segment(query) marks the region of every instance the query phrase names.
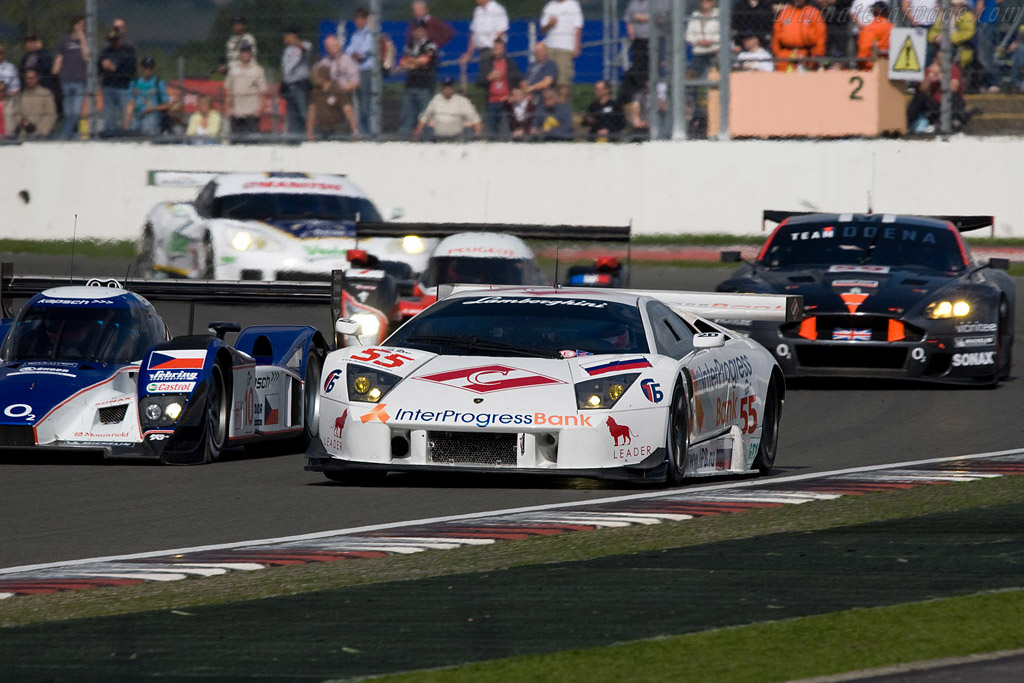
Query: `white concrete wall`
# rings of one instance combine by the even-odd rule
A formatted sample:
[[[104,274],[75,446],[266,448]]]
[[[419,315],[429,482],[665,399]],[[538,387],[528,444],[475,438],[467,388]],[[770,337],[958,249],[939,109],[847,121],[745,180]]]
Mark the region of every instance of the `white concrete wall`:
[[[79,237],[128,238],[136,236],[146,212],[157,201],[192,198],[194,190],[146,187],[146,172],[155,169],[245,171],[269,170],[346,173],[382,207],[401,206],[408,220],[473,222],[478,221],[633,225],[635,233],[759,233],[762,208],[863,211],[870,193],[875,211],[950,214],[996,214],[998,236],[1024,236],[1024,207],[1017,184],[1024,159],[1024,140],[959,138],[948,141],[878,141],[792,142],[760,141],[627,144],[489,144],[441,145],[398,143],[320,143],[297,146],[187,146],[134,143],[55,143],[0,147],[0,238],[70,239],[76,213]],[[17,196],[22,189],[30,193],[28,204]]]

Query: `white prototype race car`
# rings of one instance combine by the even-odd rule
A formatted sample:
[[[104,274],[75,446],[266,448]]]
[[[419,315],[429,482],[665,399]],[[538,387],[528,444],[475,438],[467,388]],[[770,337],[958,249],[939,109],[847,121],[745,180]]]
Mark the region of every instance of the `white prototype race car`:
[[[400,328],[379,346],[341,348],[327,356],[320,389],[320,430],[307,452],[307,468],[339,481],[361,478],[372,472],[431,470],[499,471],[659,481],[674,485],[689,477],[769,472],[775,460],[785,384],[776,361],[762,346],[704,318],[702,314],[726,319],[799,320],[803,313],[799,296],[584,289],[455,287],[440,287],[441,300]],[[358,323],[340,318],[337,332],[358,335]]]
[[[394,237],[355,239],[356,221],[381,221],[379,210],[361,189],[344,176],[295,173],[203,173],[152,171],[150,184],[165,187],[203,187],[194,201],[159,203],[147,214],[139,246],[138,267],[142,274],[151,273],[190,278],[226,280],[329,280],[332,270],[348,268],[347,251],[357,248],[383,261],[407,264],[411,272],[422,272],[436,241],[411,234]]]

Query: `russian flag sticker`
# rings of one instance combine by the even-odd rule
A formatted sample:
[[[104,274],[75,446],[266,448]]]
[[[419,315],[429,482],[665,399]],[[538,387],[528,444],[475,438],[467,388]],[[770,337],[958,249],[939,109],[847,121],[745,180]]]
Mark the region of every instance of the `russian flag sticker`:
[[[149,366],[149,370],[180,370],[184,369],[195,370],[202,369],[207,354],[205,350],[159,350],[152,353]]]
[[[605,373],[652,367],[650,363],[646,358],[640,357],[617,360],[596,365],[589,366],[582,368],[591,376],[606,374]]]

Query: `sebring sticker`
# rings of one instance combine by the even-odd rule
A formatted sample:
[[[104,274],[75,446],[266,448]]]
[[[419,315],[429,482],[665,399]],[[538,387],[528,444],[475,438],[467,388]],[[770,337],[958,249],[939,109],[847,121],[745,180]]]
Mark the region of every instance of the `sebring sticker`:
[[[978,352],[954,354],[952,358],[952,367],[963,367],[993,365],[995,362],[994,358],[995,352],[990,350],[989,352]]]

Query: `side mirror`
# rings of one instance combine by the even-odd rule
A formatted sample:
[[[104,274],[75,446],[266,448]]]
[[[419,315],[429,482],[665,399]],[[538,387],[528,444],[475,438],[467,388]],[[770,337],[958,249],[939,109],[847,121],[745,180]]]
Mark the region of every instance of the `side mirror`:
[[[1010,264],[1010,260],[1006,258],[990,258],[988,262],[989,267],[995,269],[1006,271],[1008,271]]]
[[[228,332],[239,332],[241,328],[240,324],[236,322],[219,321],[217,322],[210,322],[208,326],[209,332],[215,335],[219,339],[223,340]]]
[[[713,332],[711,333],[700,333],[694,336],[693,340],[695,350],[705,349],[719,348],[725,345],[725,336],[721,333]]]
[[[720,259],[722,263],[736,263],[742,260],[740,251],[721,251],[720,254]]]
[[[338,335],[345,336],[360,336],[362,333],[362,324],[357,321],[347,318],[339,318],[336,322],[335,327],[335,331]]]
[[[388,214],[388,220],[397,220],[403,218],[405,214],[403,207],[390,207]]]

